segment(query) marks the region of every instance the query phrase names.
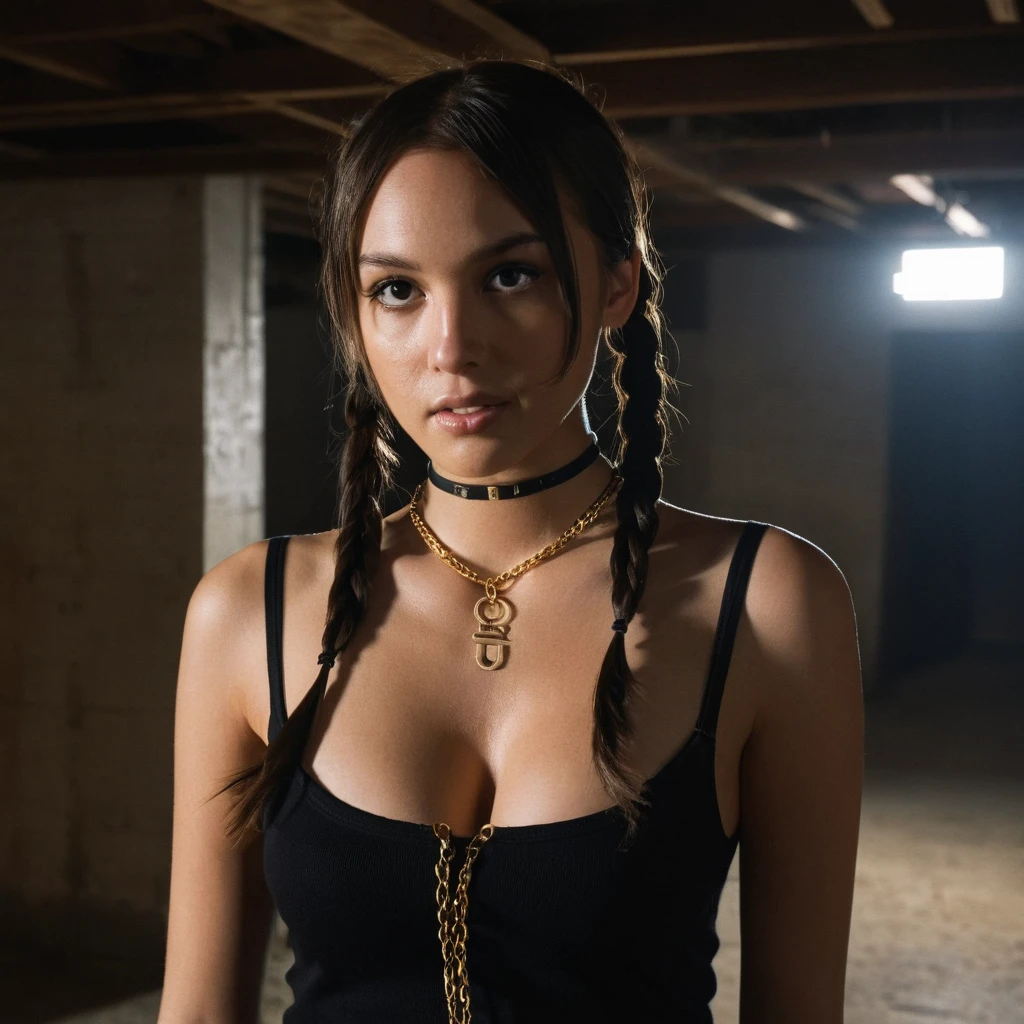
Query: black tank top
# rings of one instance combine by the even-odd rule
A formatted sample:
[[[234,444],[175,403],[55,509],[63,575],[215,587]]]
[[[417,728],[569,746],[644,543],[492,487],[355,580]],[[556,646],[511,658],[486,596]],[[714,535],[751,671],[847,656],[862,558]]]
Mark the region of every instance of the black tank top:
[[[478,1024],[541,1024],[548,1021],[709,1023],[717,981],[711,963],[720,945],[715,926],[720,896],[739,840],[722,829],[714,781],[715,734],[723,690],[752,561],[767,524],[747,522],[730,564],[699,716],[691,737],[648,783],[649,806],[633,844],[619,851],[625,821],[616,807],[568,820],[522,826],[498,826],[479,852],[469,884],[466,951],[472,1018]],[[300,765],[264,822],[264,871],[269,890],[288,929],[294,962],[285,976],[295,996],[282,1024],[448,1024],[436,898],[439,842],[430,824],[392,819],[358,808],[331,794]],[[267,645],[271,703],[270,736],[274,738],[285,720],[282,649],[283,567],[288,537],[270,538],[266,572]],[[453,886],[470,837],[454,837]]]

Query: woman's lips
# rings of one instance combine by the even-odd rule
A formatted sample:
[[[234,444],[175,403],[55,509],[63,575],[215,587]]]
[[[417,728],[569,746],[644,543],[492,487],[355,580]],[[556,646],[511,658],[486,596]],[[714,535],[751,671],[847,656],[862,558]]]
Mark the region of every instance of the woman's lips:
[[[508,403],[502,403],[495,405],[485,406],[472,413],[457,413],[450,410],[440,410],[434,414],[434,418],[442,428],[451,433],[463,435],[478,432],[495,420]]]

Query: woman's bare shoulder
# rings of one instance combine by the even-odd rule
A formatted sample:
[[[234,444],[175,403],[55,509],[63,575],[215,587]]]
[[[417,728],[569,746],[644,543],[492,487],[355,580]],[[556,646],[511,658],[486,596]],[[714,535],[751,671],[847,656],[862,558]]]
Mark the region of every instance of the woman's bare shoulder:
[[[822,642],[852,640],[856,645],[856,629],[851,592],[845,577],[835,560],[818,544],[783,526],[767,523],[755,554],[744,599],[744,621],[741,628],[748,635],[740,640],[750,651],[749,673],[758,679],[758,703],[763,711],[791,700],[800,701],[805,696],[798,692],[801,685],[813,685],[813,673],[807,673],[808,664],[822,665]],[[719,580],[731,561],[747,521],[708,515],[660,502],[664,542],[672,548],[680,572],[691,579],[705,572]],[[839,673],[850,687],[849,659],[844,672]],[[850,699],[848,693],[835,695],[838,700]],[[770,688],[765,681],[773,677],[776,681]]]
[[[221,560],[204,573],[194,588],[186,614],[185,639],[190,649],[199,651],[218,679],[236,691],[237,703],[251,729],[262,736],[269,703],[266,651],[266,573],[269,539],[261,539],[248,544]],[[329,588],[336,531],[289,536],[285,565],[285,584],[289,603],[302,605],[304,593],[315,587]]]
[[[758,547],[755,570],[751,575],[749,593],[754,600],[760,598],[767,600],[769,594],[777,598],[788,592],[795,599],[797,591],[808,586],[849,592],[845,577],[833,558],[817,544],[786,527],[765,522],[765,533]],[[730,559],[747,520],[716,516],[688,509],[659,500],[657,507],[661,521],[659,539],[697,553],[701,560]]]

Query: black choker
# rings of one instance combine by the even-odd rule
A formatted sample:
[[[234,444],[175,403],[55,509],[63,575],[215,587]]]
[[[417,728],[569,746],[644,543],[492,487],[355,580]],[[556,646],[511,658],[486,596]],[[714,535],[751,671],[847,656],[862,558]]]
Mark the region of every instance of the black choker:
[[[597,435],[592,432],[588,432],[592,440],[590,446],[579,456],[564,466],[541,476],[515,483],[492,485],[473,485],[461,484],[441,476],[434,470],[430,461],[427,462],[428,478],[437,487],[449,493],[466,499],[497,500],[526,496],[567,481],[592,464],[600,454]]]

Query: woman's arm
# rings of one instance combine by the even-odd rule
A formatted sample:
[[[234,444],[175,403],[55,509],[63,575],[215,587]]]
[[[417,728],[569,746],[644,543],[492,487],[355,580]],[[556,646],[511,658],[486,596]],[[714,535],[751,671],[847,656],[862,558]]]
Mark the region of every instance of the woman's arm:
[[[264,649],[263,574],[266,542],[254,543],[216,566],[197,584],[186,614],[178,678],[175,711],[173,835],[168,932],[164,984],[157,1024],[251,1024],[257,1020],[261,978],[274,911],[263,878],[261,836],[243,851],[233,849],[224,835],[224,817],[230,806],[231,793],[207,801],[233,771],[259,761],[266,746],[253,731],[246,716],[246,686],[267,675]]]
[[[765,534],[752,574],[746,605],[753,636],[752,668],[758,700],[757,718],[742,755],[740,828],[741,1024],[842,1024],[846,970],[863,786],[863,695],[855,615],[847,582],[834,562],[814,544],[774,527]]]

